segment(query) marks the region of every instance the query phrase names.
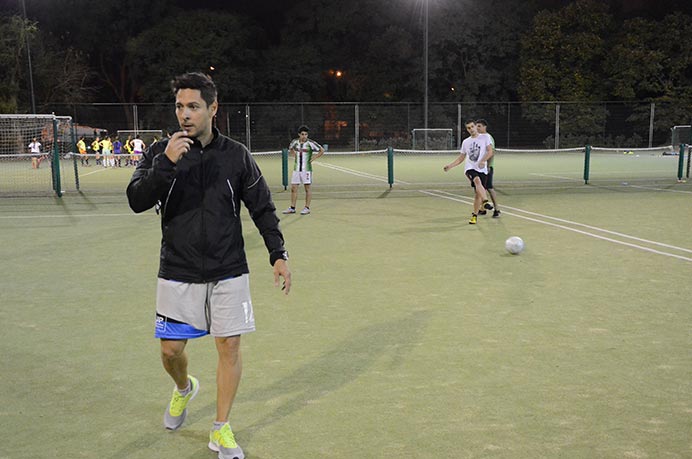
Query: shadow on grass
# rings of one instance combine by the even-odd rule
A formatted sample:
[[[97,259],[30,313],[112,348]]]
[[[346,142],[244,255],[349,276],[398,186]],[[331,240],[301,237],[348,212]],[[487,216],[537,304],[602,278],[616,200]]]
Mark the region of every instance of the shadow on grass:
[[[293,395],[279,404],[274,411],[263,419],[238,431],[248,446],[257,432],[301,410],[309,404],[328,396],[333,392],[354,381],[369,369],[380,358],[386,355],[391,358],[390,368],[397,367],[415,344],[419,335],[425,328],[426,314],[422,311],[417,311],[400,318],[366,327],[337,343],[316,359],[305,364],[283,379],[263,388],[258,388],[242,395],[243,401],[267,401],[277,399],[288,394]],[[209,407],[211,412],[215,407]]]
[[[335,391],[355,380],[368,370],[380,357],[387,356],[391,359],[387,368],[396,368],[409,353],[426,327],[426,315],[424,311],[416,311],[404,316],[387,322],[375,324],[361,329],[344,340],[335,343],[321,355],[312,361],[307,362],[285,378],[278,380],[267,386],[248,390],[240,394],[241,401],[267,402],[291,394],[290,398],[283,400],[270,414],[251,425],[235,431],[237,437],[242,438],[243,446],[250,446],[253,437],[263,429],[288,417],[314,402],[328,396]],[[123,446],[111,455],[112,458],[124,458],[135,452],[152,447],[152,440],[150,436],[143,436]],[[195,409],[195,418],[205,415],[211,419],[215,415],[216,407],[215,402]],[[194,431],[187,431],[183,429],[178,434],[200,442],[203,447],[206,443],[207,437]],[[200,447],[200,453],[191,457],[199,457],[204,448]]]

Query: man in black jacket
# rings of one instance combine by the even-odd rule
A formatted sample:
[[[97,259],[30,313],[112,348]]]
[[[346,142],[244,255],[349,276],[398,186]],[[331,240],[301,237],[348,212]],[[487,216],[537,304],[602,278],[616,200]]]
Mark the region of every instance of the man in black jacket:
[[[171,83],[176,99],[176,114],[181,129],[168,139],[154,144],[147,150],[132,176],[127,192],[130,207],[136,212],[142,212],[156,206],[161,210],[162,238],[158,278],[155,337],[160,338],[163,366],[175,383],[173,395],[164,415],[164,427],[174,431],[182,425],[187,414],[187,404],[199,391],[199,381],[187,373],[188,359],[185,347],[188,339],[212,334],[218,354],[216,420],[210,434],[209,448],[218,452],[219,459],[242,459],[245,455],[236,442],[228,420],[241,375],[240,335],[256,330],[249,288],[249,273],[242,236],[240,202],[246,206],[268,249],[276,286],[283,277],[283,292],[288,295],[291,285],[291,274],[286,261],[288,257],[268,185],[246,147],[220,134],[212,125],[218,106],[216,88],[210,77],[200,73],[189,73],[176,77]]]

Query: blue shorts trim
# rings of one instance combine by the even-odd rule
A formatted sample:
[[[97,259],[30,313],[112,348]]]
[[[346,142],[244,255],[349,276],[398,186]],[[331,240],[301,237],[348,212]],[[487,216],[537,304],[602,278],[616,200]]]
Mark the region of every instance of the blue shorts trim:
[[[190,339],[202,337],[207,335],[210,333],[205,330],[200,330],[195,328],[190,325],[183,323],[169,321],[164,317],[156,315],[155,332],[155,338],[164,339]]]

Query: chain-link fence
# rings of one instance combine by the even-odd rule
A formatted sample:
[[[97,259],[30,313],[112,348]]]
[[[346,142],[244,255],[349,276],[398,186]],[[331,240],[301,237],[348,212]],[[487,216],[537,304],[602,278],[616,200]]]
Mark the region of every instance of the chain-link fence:
[[[244,143],[253,151],[275,151],[285,147],[296,134],[297,128],[304,124],[310,126],[310,136],[333,150],[358,151],[391,147],[412,148],[412,130],[419,128],[453,129],[454,145],[458,146],[465,135],[464,124],[467,119],[485,118],[499,148],[569,148],[589,144],[606,147],[629,147],[634,148],[667,145],[671,144],[671,127],[689,123],[692,116],[689,104],[682,102],[635,103],[605,102],[598,103],[550,102],[521,103],[517,102],[491,102],[487,103],[429,103],[428,126],[424,126],[423,103],[278,103],[220,104],[215,123],[221,132]],[[172,104],[82,104],[56,105],[49,109],[57,114],[70,116],[74,119],[78,133],[87,137],[106,131],[111,134],[123,129],[136,130],[161,129],[164,133],[178,130]]]

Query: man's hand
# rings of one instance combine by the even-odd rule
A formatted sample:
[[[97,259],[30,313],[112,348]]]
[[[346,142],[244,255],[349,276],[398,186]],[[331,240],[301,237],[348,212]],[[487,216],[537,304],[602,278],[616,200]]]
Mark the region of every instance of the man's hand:
[[[171,162],[176,163],[189,151],[193,141],[190,137],[187,137],[187,131],[178,131],[171,136],[165,150],[165,154]]]
[[[277,288],[280,283],[280,277],[283,277],[283,284],[282,289],[285,295],[289,294],[291,286],[291,273],[288,267],[286,260],[282,259],[277,259],[274,264],[273,268],[274,278],[274,283]]]

